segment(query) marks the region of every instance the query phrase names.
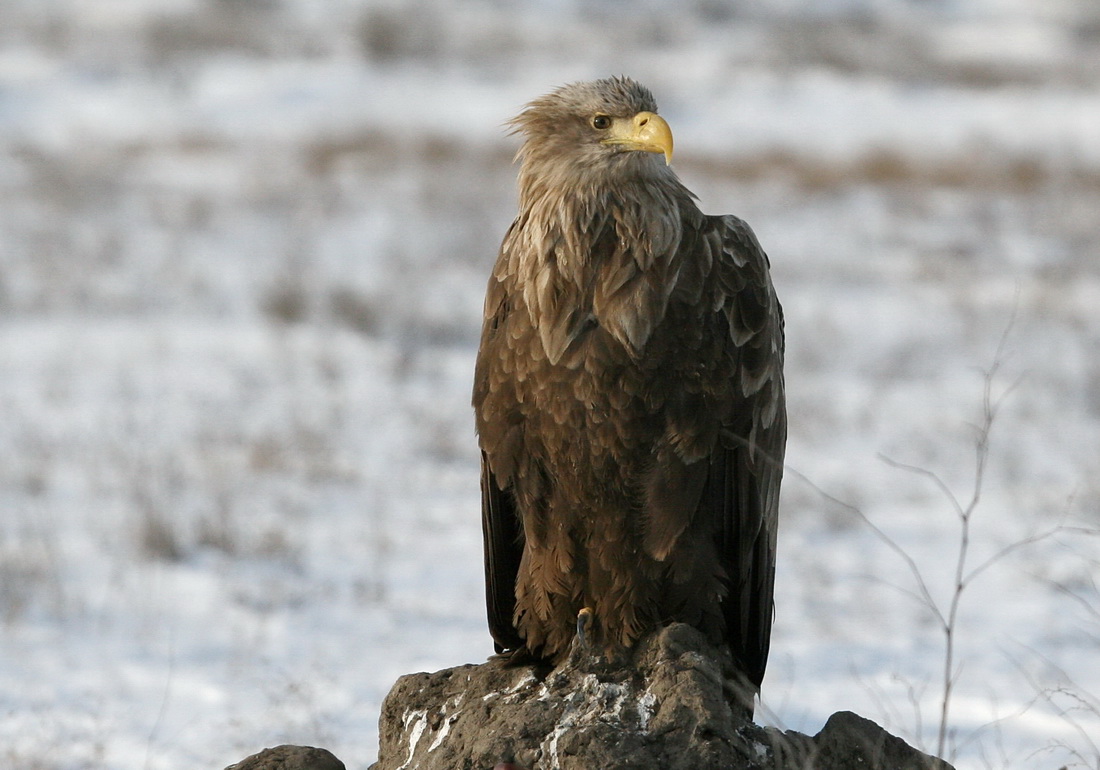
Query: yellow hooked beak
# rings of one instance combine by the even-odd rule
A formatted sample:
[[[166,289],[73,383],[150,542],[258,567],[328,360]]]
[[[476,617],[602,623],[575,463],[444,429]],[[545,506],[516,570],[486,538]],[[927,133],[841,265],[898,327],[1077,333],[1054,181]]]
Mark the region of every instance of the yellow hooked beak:
[[[670,127],[664,119],[655,113],[647,111],[637,113],[631,118],[618,118],[613,121],[608,137],[601,143],[621,146],[625,149],[657,153],[662,153],[666,161],[666,165],[670,165],[673,151],[673,137]]]

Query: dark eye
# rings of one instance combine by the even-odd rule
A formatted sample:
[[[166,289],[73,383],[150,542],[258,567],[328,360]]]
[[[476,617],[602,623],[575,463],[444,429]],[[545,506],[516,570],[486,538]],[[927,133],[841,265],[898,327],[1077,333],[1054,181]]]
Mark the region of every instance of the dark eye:
[[[591,123],[594,128],[600,130],[605,130],[611,127],[612,121],[610,117],[606,115],[595,115],[592,120]]]

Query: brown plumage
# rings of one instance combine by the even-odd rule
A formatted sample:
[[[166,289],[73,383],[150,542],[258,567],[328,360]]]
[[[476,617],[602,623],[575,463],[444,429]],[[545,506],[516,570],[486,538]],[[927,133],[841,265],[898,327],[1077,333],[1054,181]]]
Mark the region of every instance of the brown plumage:
[[[520,650],[555,662],[567,655],[582,608],[591,608],[593,635],[609,654],[629,648],[647,631],[673,621],[687,622],[730,648],[744,675],[757,687],[763,677],[771,629],[778,500],[786,431],[782,369],[784,325],[764,254],[747,224],[733,216],[704,216],[669,166],[673,138],[649,91],[626,77],[565,86],[530,103],[512,124],[524,137],[519,178],[520,210],[504,239],[487,291],[473,397],[482,456],[483,517],[489,626],[499,651]]]

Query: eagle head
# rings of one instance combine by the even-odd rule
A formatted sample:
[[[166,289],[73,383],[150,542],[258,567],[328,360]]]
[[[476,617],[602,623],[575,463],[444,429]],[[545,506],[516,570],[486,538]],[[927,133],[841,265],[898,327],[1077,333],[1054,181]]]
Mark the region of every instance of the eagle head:
[[[524,110],[510,122],[514,132],[523,135],[524,143],[516,156],[522,163],[521,175],[561,183],[614,179],[622,174],[664,176],[673,153],[673,137],[668,123],[658,114],[655,100],[650,90],[626,76],[565,85],[527,104]]]

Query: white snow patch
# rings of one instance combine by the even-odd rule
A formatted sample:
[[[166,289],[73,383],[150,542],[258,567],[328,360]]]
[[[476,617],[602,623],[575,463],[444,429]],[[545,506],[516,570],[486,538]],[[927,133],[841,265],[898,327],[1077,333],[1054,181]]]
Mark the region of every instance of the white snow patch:
[[[507,694],[514,694],[528,687],[530,683],[537,681],[537,677],[529,671],[528,672],[504,692]]]
[[[459,707],[464,699],[465,693],[460,693],[443,705],[441,713],[442,722],[435,737],[429,747],[428,751],[431,752],[439,747],[449,733],[452,724],[459,718],[460,714]]]
[[[410,766],[413,761],[418,743],[428,726],[426,710],[411,710],[403,715],[402,724],[408,732],[408,756],[404,763],[400,766],[399,770],[404,770]]]
[[[636,709],[640,727],[642,731],[647,731],[649,723],[652,718],[655,714],[658,703],[657,698],[653,693],[647,691],[637,700]]]
[[[1,745],[10,764],[163,769],[205,766],[278,730],[288,743],[329,738],[351,757],[373,754],[380,701],[399,674],[482,659],[491,647],[484,620],[477,453],[468,399],[485,281],[514,206],[513,138],[500,127],[524,102],[566,80],[625,71],[648,82],[677,135],[678,170],[709,212],[743,215],[768,251],[787,320],[790,439],[783,495],[775,629],[763,701],[786,727],[812,733],[839,707],[859,712],[923,746],[936,713],[943,641],[900,561],[858,521],[795,475],[862,509],[917,561],[937,602],[950,598],[957,518],[929,483],[881,464],[878,453],[934,470],[960,496],[968,491],[982,378],[1009,318],[1015,316],[996,392],[1018,381],[997,416],[973,542],[973,565],[1064,515],[1094,532],[1100,511],[1097,347],[1100,334],[1096,175],[1100,165],[1100,108],[1087,3],[914,3],[844,0],[814,5],[823,29],[901,24],[936,57],[1006,78],[987,84],[927,79],[883,49],[867,69],[785,41],[797,2],[770,0],[725,22],[685,7],[655,41],[660,3],[643,3],[608,39],[584,3],[491,4],[318,2],[213,3],[190,0],[47,0],[1,4],[6,45],[0,55],[0,557],[0,626]],[[1100,691],[1095,642],[1097,538],[1071,534],[1015,552],[974,581],[960,611],[955,715],[959,769],[1026,765],[1053,739],[1049,765],[1067,764],[1100,729],[1100,709],[1079,709]],[[821,188],[774,176],[753,180],[723,170],[767,153],[831,169],[883,154],[919,171],[959,168],[957,185],[825,178]],[[1024,190],[969,183],[965,171],[974,162],[1023,170]],[[389,14],[389,36],[370,41],[376,14]],[[425,17],[446,32],[433,42]]]

